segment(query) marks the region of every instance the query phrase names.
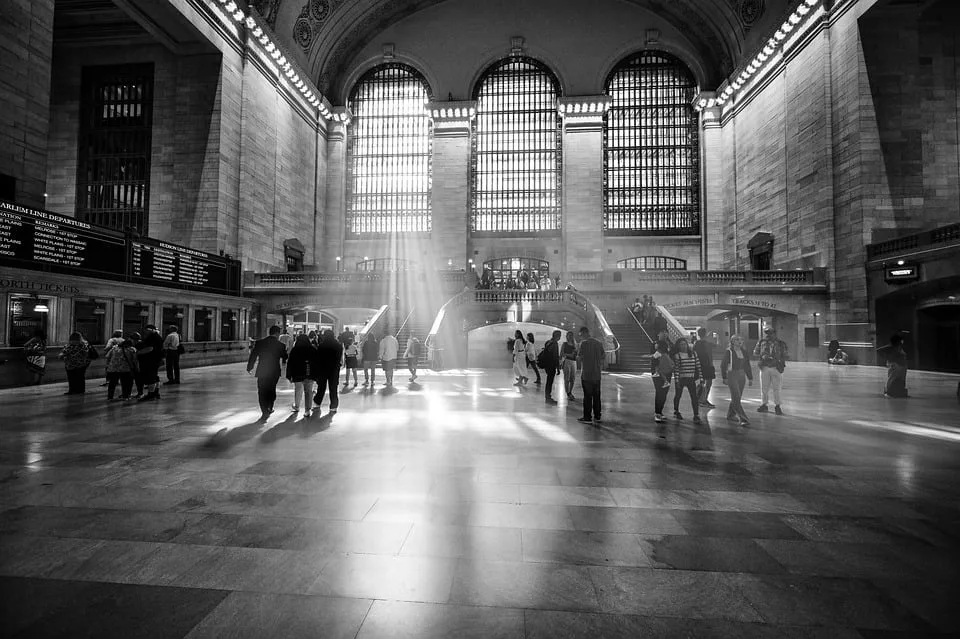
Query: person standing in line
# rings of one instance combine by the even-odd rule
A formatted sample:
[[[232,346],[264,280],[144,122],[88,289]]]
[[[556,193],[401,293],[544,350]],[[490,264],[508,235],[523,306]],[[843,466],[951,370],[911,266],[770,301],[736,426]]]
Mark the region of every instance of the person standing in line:
[[[365,381],[363,386],[373,388],[375,381],[375,376],[377,364],[377,360],[379,356],[379,345],[377,340],[373,334],[368,334],[362,345],[362,357]]]
[[[180,384],[180,371],[181,339],[176,325],[170,325],[167,330],[167,334],[163,342],[163,347],[166,364],[166,372],[167,380],[164,385],[175,385]]]
[[[670,354],[670,344],[665,341],[658,341],[655,347],[655,351],[651,357],[651,376],[655,389],[655,422],[660,423],[664,422],[663,410],[669,390],[675,367],[674,362]]]
[[[353,387],[358,386],[358,377],[357,370],[359,363],[359,348],[355,338],[351,337],[345,345],[344,350],[344,359],[345,371],[344,390],[348,389],[351,370],[353,375]]]
[[[393,377],[398,355],[399,345],[396,337],[386,330],[380,341],[378,354],[383,368],[386,379],[385,387],[393,388]]]
[[[602,408],[601,401],[601,372],[605,354],[602,343],[598,340],[591,337],[588,327],[584,326],[579,329],[580,342],[579,351],[579,357],[581,364],[581,383],[584,397],[583,401],[584,405],[583,416],[577,420],[586,423],[600,424]]]
[[[314,391],[313,369],[316,365],[316,350],[311,343],[309,337],[305,334],[300,334],[296,338],[287,359],[286,372],[287,379],[294,385],[294,402],[292,406],[293,412],[299,412],[302,399],[304,406],[304,416],[309,417],[312,411]]]
[[[85,374],[91,358],[90,347],[80,332],[75,332],[70,335],[68,344],[62,350],[59,356],[64,361],[68,382],[68,390],[65,395],[81,394],[85,393]]]
[[[711,408],[716,406],[709,401],[709,395],[712,388],[713,381],[716,377],[716,370],[713,359],[713,344],[706,340],[706,329],[701,327],[698,331],[699,338],[693,348],[694,352],[698,357],[703,377],[703,382],[698,395],[699,405]]]
[[[164,357],[163,341],[154,325],[150,324],[145,327],[145,334],[142,340],[137,344],[137,350],[142,384],[147,392],[143,396],[139,397],[139,401],[148,401],[160,399],[159,369]]]
[[[765,330],[765,337],[756,344],[754,351],[754,355],[757,359],[760,372],[762,402],[757,411],[763,413],[769,412],[768,403],[768,397],[771,389],[773,393],[776,415],[782,415],[781,402],[782,375],[784,371],[787,354],[787,344],[777,338],[776,330],[772,326],[768,326]]]
[[[526,360],[526,341],[521,331],[516,329],[513,347],[513,371],[517,379],[514,386],[523,386],[528,382]]]
[[[258,400],[261,413],[260,421],[265,422],[273,411],[277,394],[276,387],[282,373],[282,364],[286,362],[288,358],[286,347],[280,342],[279,337],[281,330],[279,326],[271,326],[268,336],[257,341],[250,355],[247,365],[247,373],[254,373],[257,378]],[[257,372],[253,372],[255,363]]]
[[[566,394],[568,400],[576,400],[573,391],[576,379],[578,350],[574,335],[572,331],[568,331],[566,340],[560,348],[560,355],[562,359],[562,367],[564,379],[564,386]]]
[[[42,381],[43,377],[45,373],[47,341],[45,331],[38,329],[34,331],[33,335],[24,345],[25,364],[27,371],[31,376],[31,385],[39,385]]]
[[[558,330],[553,330],[551,339],[546,342],[541,358],[544,368],[546,376],[545,395],[545,403],[550,404],[556,404],[558,403],[552,396],[553,385],[559,368],[561,364],[560,360],[559,343],[562,333]]]
[[[727,421],[737,419],[739,425],[744,426],[750,423],[742,406],[741,401],[745,381],[752,387],[753,379],[748,350],[743,349],[743,339],[740,335],[736,334],[730,337],[729,348],[725,351],[721,364],[721,374],[723,381],[730,388],[731,400],[727,415]]]
[[[525,355],[527,366],[535,372],[536,376],[535,384],[539,386],[542,382],[540,372],[536,362],[537,358],[537,354],[535,348],[535,339],[534,335],[531,331],[526,337],[527,341],[525,345]]]
[[[888,371],[887,380],[883,395],[889,398],[905,398],[909,396],[906,385],[907,367],[907,357],[903,345],[903,337],[898,334],[893,334],[890,339],[888,345],[876,350],[884,360]],[[960,385],[957,390],[960,392]]]
[[[114,330],[111,337],[104,346],[104,350],[103,355],[106,362],[106,358],[110,351],[124,341],[121,330]],[[109,376],[105,376],[105,381],[99,386],[106,387],[109,385]]]
[[[338,389],[340,367],[343,356],[343,346],[335,337],[333,330],[329,329],[324,331],[319,345],[316,351],[316,371],[317,391],[313,401],[318,411],[328,388],[330,396],[330,412],[336,412],[339,406]]]
[[[674,357],[675,374],[676,384],[674,398],[674,417],[679,420],[683,419],[679,409],[682,393],[685,388],[689,396],[694,415],[693,424],[701,424],[699,413],[699,400],[697,392],[697,384],[702,381],[702,371],[699,357],[695,354],[686,338],[680,338],[675,345],[677,351]]]
[[[132,332],[127,337],[135,351],[137,360],[136,371],[133,376],[133,380],[137,391],[136,395],[133,399],[139,400],[143,396],[144,386],[142,368],[142,357],[139,352],[139,349],[142,338],[141,334],[137,332]]]
[[[108,382],[107,395],[107,401],[113,401],[118,382],[121,388],[120,400],[130,400],[134,377],[138,372],[138,362],[136,350],[131,340],[124,340],[106,351],[105,356],[106,374]]]
[[[421,345],[419,339],[413,336],[408,339],[404,355],[406,360],[408,369],[411,374],[409,381],[414,382],[418,377],[417,373],[419,357],[420,357]]]

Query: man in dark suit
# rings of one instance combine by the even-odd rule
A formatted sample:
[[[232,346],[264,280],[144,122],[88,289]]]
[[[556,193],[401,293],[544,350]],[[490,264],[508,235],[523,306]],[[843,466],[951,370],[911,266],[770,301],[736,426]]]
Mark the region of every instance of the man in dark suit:
[[[253,372],[255,361],[259,404],[262,412],[261,421],[265,421],[273,411],[273,407],[277,396],[276,387],[282,372],[282,362],[286,362],[288,356],[285,346],[277,339],[281,331],[280,326],[271,326],[268,336],[257,341],[250,355],[247,366],[247,373]]]
[[[552,392],[554,381],[560,365],[559,342],[562,335],[561,331],[557,330],[552,332],[552,338],[546,342],[541,358],[546,375],[545,400],[546,404],[557,404],[557,401],[553,399]]]

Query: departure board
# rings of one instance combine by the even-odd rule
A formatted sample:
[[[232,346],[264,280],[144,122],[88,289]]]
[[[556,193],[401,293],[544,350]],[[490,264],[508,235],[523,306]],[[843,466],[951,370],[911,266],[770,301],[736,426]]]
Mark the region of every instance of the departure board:
[[[125,276],[127,258],[126,243],[122,233],[87,224],[76,219],[0,201],[0,262],[22,267],[93,276]]]
[[[241,279],[239,261],[148,238],[129,238],[119,231],[96,226],[68,217],[7,202],[0,201],[0,264],[29,269],[105,278],[239,296]]]

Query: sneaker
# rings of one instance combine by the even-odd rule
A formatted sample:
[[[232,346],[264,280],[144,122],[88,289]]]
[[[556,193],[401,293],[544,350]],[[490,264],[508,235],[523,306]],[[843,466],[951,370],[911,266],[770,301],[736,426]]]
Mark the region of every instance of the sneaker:
[[[568,393],[567,395],[567,399],[571,400],[575,400],[575,396],[571,393]]]
[[[547,404],[554,405],[558,404],[558,402],[552,398],[549,397],[545,399],[545,403]]]
[[[596,425],[598,425],[603,423],[601,418],[598,417],[594,419],[593,422]]]
[[[674,417],[679,420],[682,420],[683,418],[682,414],[678,411],[674,411]]]
[[[726,418],[727,421],[732,421],[730,422],[739,421],[738,417],[735,415],[727,415]]]
[[[757,412],[762,413],[768,413],[769,409],[767,405],[765,404],[764,404],[759,407],[758,406]]]
[[[664,422],[664,418],[662,414],[657,413],[654,418],[656,423],[662,423]]]
[[[780,405],[776,405],[775,408],[775,414],[781,416],[784,414],[782,410]]]
[[[738,425],[742,426],[746,426],[750,424],[749,420],[742,418],[738,421]]]
[[[693,423],[698,425],[703,423],[699,415],[695,415],[693,419]]]
[[[715,408],[716,406],[710,402],[706,400],[705,400],[700,403],[703,406],[710,408]]]
[[[294,412],[299,412],[300,408],[296,405],[292,405],[291,410]]]
[[[592,419],[587,418],[583,417],[579,417],[578,419],[577,417],[577,421],[583,423],[591,424],[593,423]]]

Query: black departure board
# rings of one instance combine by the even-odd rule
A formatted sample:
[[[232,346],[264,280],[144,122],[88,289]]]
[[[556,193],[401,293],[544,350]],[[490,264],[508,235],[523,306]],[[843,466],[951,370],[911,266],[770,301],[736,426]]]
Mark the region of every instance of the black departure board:
[[[112,279],[232,295],[240,295],[240,265],[238,261],[149,238],[130,238],[118,231],[96,226],[68,217],[7,202],[0,201],[0,264],[22,268]]]
[[[84,223],[76,219],[0,201],[0,262],[27,268],[94,276],[122,276],[126,273],[127,252],[125,239],[122,233]]]

